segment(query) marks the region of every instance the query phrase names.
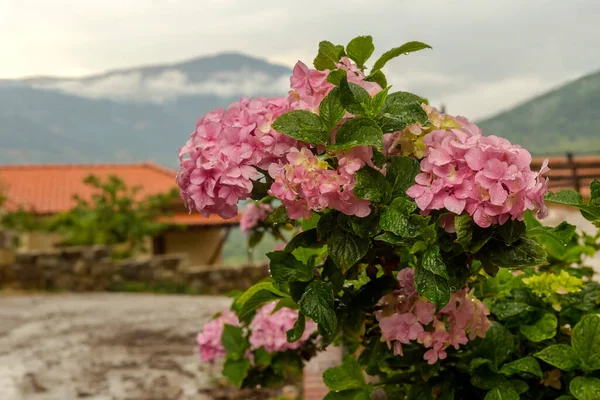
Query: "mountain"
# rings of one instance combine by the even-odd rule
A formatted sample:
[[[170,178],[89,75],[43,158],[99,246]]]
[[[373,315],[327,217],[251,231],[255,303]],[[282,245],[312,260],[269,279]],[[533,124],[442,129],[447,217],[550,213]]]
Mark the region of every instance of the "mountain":
[[[548,154],[563,153],[568,151],[578,153],[600,151],[600,71],[568,83],[488,119],[478,122],[484,133],[505,137],[514,143],[520,144],[535,154]]]
[[[0,163],[124,162],[150,160],[172,167],[177,166],[177,149],[187,140],[196,120],[210,109],[226,106],[244,96],[262,96],[284,95],[288,86],[290,72],[289,68],[241,54],[228,53],[209,57],[203,57],[181,63],[119,70],[81,78],[65,78],[43,77],[0,81]]]

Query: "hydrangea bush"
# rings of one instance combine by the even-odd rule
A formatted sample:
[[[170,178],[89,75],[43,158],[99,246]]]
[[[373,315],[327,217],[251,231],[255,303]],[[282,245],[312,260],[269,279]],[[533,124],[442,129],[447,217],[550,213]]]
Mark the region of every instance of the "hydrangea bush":
[[[282,249],[268,253],[270,277],[235,298],[231,308],[209,323],[197,338],[203,361],[224,360],[223,374],[240,387],[276,384],[330,345],[342,345],[347,353],[341,365],[325,371],[323,380],[331,390],[326,399],[370,399],[375,391],[385,392],[390,399],[600,399],[600,319],[597,315],[600,286],[592,281],[593,271],[584,262],[600,248],[600,236],[581,233],[566,222],[551,228],[537,221],[547,215],[546,201],[579,208],[584,217],[600,227],[600,182],[593,181],[589,200],[572,191],[547,192],[547,163],[538,171],[532,170],[530,152],[499,137],[483,134],[480,128],[465,118],[443,114],[414,93],[392,92],[381,69],[393,58],[431,47],[421,42],[409,42],[382,54],[367,72],[366,64],[374,50],[371,36],[359,36],[343,46],[321,41],[313,69],[299,61],[294,68],[288,97],[247,99],[201,117],[187,144],[180,150],[181,168],[177,180],[187,206],[204,214],[215,213],[225,218],[236,216],[240,201],[250,201],[241,223],[254,246],[266,232],[286,242]],[[281,230],[292,230],[291,240],[287,241]]]

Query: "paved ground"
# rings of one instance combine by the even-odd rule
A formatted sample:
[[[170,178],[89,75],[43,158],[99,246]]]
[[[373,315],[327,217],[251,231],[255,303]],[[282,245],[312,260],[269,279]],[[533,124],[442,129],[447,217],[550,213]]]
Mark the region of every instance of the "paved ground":
[[[199,297],[132,294],[63,294],[0,297],[0,400],[63,400],[80,399],[107,400],[210,399],[198,393],[200,389],[212,386],[215,380],[214,367],[201,366],[195,349],[195,335],[212,315],[228,306],[230,300],[220,297]]]

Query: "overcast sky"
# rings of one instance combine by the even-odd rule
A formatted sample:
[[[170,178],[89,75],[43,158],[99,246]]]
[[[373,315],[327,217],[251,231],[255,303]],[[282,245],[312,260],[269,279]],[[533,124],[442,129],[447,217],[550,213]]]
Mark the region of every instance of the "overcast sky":
[[[418,40],[431,44],[435,49],[395,60],[387,67],[388,79],[396,90],[411,90],[430,98],[434,103],[445,102],[449,112],[478,118],[494,113],[568,80],[600,69],[600,0],[344,0],[252,0],[0,0],[0,79],[36,75],[79,75],[104,71],[108,69],[178,61],[223,51],[240,51],[291,66],[298,59],[312,61],[319,41],[324,39],[343,44],[358,34],[373,34],[378,54],[405,41]]]

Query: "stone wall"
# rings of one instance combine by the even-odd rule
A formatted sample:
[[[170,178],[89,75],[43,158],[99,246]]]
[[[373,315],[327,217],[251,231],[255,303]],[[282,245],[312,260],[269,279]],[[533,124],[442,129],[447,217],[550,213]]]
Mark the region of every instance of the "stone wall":
[[[71,247],[49,250],[30,251],[14,253],[10,250],[4,250],[8,254],[0,258],[0,288],[29,290],[78,291],[103,291],[130,282],[146,284],[149,288],[154,284],[168,285],[188,288],[195,293],[212,294],[222,294],[234,290],[243,290],[268,276],[267,265],[231,267],[207,266],[190,266],[185,254],[172,254],[139,259],[113,261],[109,248],[100,245],[92,247]]]

